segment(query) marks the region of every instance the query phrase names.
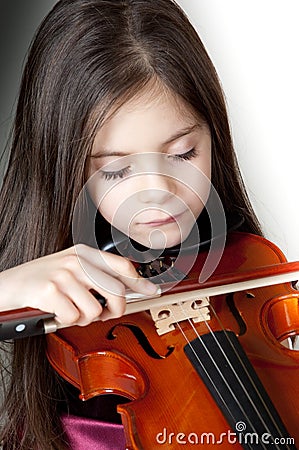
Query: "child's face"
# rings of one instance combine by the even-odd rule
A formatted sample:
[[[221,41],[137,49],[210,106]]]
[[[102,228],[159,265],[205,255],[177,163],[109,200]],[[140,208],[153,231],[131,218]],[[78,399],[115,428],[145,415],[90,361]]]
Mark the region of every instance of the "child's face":
[[[162,90],[148,90],[121,106],[102,127],[96,136],[89,165],[89,178],[93,175],[89,190],[100,212],[107,221],[136,241],[148,247],[157,248],[171,247],[180,243],[188,236],[207,199],[210,188],[211,160],[211,140],[209,128],[204,122],[194,115],[189,107],[180,99]]]

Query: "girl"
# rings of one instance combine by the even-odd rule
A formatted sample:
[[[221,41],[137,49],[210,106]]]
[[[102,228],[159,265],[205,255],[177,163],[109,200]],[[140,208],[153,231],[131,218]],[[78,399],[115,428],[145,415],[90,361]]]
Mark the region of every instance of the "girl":
[[[108,183],[97,216],[97,239],[101,248],[109,227],[121,205],[117,202],[135,199],[134,192],[139,192],[136,214],[125,229],[139,244],[148,245],[151,232],[156,227],[162,230],[165,246],[170,247],[185,239],[190,231],[190,218],[184,216],[185,210],[175,207],[184,205],[203,228],[203,203],[175,180],[160,175],[141,178],[129,177],[133,159],[124,162],[123,158],[153,154],[172,159],[178,164],[188,161],[211,182],[220,197],[227,219],[236,212],[244,218],[241,230],[260,234],[260,229],[245,192],[233,150],[224,99],[215,70],[198,36],[177,4],[170,0],[60,0],[43,22],[34,39],[24,71],[15,120],[9,164],[2,188],[0,213],[1,271],[1,310],[30,306],[55,313],[57,320],[66,325],[86,325],[99,316],[103,321],[121,315],[125,308],[124,295],[126,287],[145,295],[153,295],[157,288],[152,283],[138,276],[132,264],[125,258],[85,245],[73,246],[72,220],[77,200],[85,183],[99,171],[101,184]],[[115,421],[112,398],[96,399],[88,405],[77,402],[77,392],[58,377],[46,360],[44,338],[34,337],[12,343],[12,360],[6,375],[8,379],[3,409],[4,423],[1,436],[6,449],[65,449],[71,441],[66,418],[61,421],[62,413],[67,412],[80,417]],[[104,310],[91,293],[92,288],[104,296],[107,304]],[[109,191],[108,184],[123,179],[125,188]],[[121,435],[120,443],[114,447],[111,440],[103,448],[124,448]],[[91,198],[98,200],[97,194],[91,190]],[[157,169],[147,167],[151,174]]]

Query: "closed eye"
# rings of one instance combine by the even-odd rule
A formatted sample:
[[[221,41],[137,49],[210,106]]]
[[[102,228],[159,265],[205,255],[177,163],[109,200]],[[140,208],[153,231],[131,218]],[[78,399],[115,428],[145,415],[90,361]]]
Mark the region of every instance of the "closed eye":
[[[194,149],[196,148],[192,148],[192,149],[184,153],[180,154],[172,155],[168,155],[173,159],[178,161],[183,160],[190,160],[195,157],[198,156],[198,152]]]
[[[107,181],[113,180],[120,179],[124,178],[129,173],[131,169],[130,166],[129,166],[117,171],[101,171],[101,176]]]

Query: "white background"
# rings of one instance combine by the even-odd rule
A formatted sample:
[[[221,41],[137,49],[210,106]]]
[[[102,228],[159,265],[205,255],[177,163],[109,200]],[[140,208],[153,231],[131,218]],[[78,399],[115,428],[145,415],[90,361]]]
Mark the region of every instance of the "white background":
[[[236,151],[248,192],[266,236],[278,245],[290,260],[299,260],[299,213],[298,196],[299,140],[299,60],[299,4],[298,0],[288,0],[284,2],[280,0],[179,0],[179,4],[183,7],[200,35],[216,67],[226,94]]]
[[[298,142],[299,74],[298,55],[299,51],[298,0],[224,0],[179,0],[178,3],[184,8],[200,35],[216,67],[226,94],[236,150],[243,175],[250,197],[267,237],[278,245],[290,260],[299,260],[299,241],[298,236],[299,222],[298,199],[298,160],[299,146]],[[1,39],[0,43],[1,73],[0,130],[1,146],[6,138],[11,118],[11,112],[17,93],[21,68],[27,47],[36,27],[42,18],[54,4],[56,0],[27,0],[21,3],[8,0],[0,0]]]

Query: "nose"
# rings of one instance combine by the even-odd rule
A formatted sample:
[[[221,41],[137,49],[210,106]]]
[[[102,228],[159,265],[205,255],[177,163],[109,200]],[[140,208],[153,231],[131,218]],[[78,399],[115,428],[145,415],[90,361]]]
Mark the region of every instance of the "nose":
[[[147,173],[140,176],[140,182],[138,188],[138,200],[143,203],[148,204],[158,204],[160,205],[166,202],[176,193],[175,184],[173,180],[168,176],[160,174],[151,174]]]

